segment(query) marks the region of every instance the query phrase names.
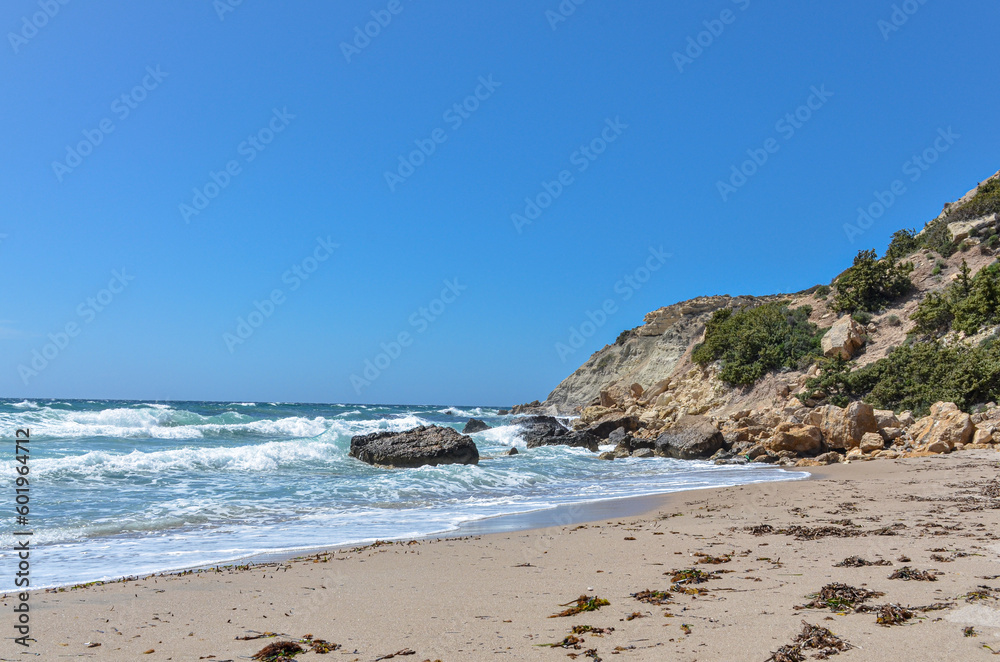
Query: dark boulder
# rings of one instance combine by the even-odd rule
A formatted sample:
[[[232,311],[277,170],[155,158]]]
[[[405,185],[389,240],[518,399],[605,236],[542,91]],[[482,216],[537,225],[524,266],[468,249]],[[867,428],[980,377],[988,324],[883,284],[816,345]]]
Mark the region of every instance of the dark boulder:
[[[622,416],[604,420],[588,428],[588,430],[600,439],[608,439],[610,434],[619,428],[623,428],[627,432],[634,432],[640,428],[640,423],[638,418],[634,416]]]
[[[518,455],[519,453],[516,447],[512,447],[500,454],[510,456]]]
[[[725,447],[725,441],[722,434],[714,424],[707,418],[703,416],[688,416],[682,417],[655,440],[654,447],[656,454],[661,456],[682,459],[702,459],[711,457],[714,453]]]
[[[394,432],[384,431],[352,438],[349,455],[367,463],[379,466],[405,468],[444,464],[478,464],[479,452],[473,440],[450,427],[430,426],[422,426],[403,432]]]
[[[553,417],[549,416],[534,415],[515,420],[514,424],[519,426],[528,448],[532,448],[549,445],[563,445],[587,448],[593,452],[597,452],[600,440],[589,431],[571,431]]]
[[[469,434],[483,431],[491,429],[490,426],[480,419],[470,418],[463,430],[463,434]]]

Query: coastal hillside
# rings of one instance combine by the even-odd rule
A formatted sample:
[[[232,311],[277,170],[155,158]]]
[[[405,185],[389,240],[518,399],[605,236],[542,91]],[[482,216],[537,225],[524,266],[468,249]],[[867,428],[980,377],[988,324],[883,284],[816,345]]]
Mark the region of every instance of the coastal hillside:
[[[859,252],[852,265],[826,285],[817,285],[801,292],[766,296],[704,296],[664,307],[647,314],[642,325],[621,333],[616,342],[599,350],[554,389],[544,402],[517,406],[515,412],[579,417],[578,429],[625,415],[636,422],[636,437],[655,437],[684,417],[703,416],[724,431],[749,412],[772,421],[806,421],[810,410],[825,407],[844,408],[856,401],[877,410],[919,418],[929,414],[936,403],[948,403],[971,415],[993,405],[1000,395],[1000,343],[995,343],[1000,325],[1000,267],[996,258],[1000,243],[1000,171],[966,193],[920,229],[899,229],[882,257],[871,250]]]

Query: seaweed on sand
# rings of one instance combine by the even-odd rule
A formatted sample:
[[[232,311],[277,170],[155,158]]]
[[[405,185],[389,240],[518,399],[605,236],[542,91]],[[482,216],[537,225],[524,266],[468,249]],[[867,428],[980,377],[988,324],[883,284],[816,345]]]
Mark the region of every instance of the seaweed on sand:
[[[889,561],[882,559],[875,561],[869,561],[859,556],[851,556],[846,558],[842,561],[834,565],[834,567],[855,567],[878,566],[889,566],[893,564]]]
[[[549,618],[572,616],[583,612],[596,611],[601,607],[610,605],[610,601],[593,596],[582,595],[574,601],[560,605],[566,607],[572,605],[570,608],[556,614],[550,615]]]
[[[663,591],[656,591],[647,589],[643,591],[631,594],[632,597],[641,602],[656,605],[663,605],[672,602],[672,599],[669,592]]]
[[[819,659],[826,659],[843,651],[853,648],[851,644],[833,634],[830,630],[802,621],[803,628],[801,632],[791,644],[783,646],[773,653],[767,662],[802,662],[807,658],[802,650],[810,650],[817,651],[813,657]]]
[[[885,626],[900,625],[904,623],[915,615],[914,611],[896,604],[885,604],[872,609],[877,615],[877,624]]]
[[[252,659],[259,660],[263,662],[280,662],[287,660],[304,651],[300,645],[291,641],[278,641],[270,644],[265,647],[252,656]]]
[[[833,583],[825,586],[818,592],[807,597],[813,598],[811,602],[796,607],[795,609],[828,608],[834,611],[842,611],[853,610],[859,605],[874,597],[881,597],[883,593],[854,587],[841,583]]]
[[[907,581],[911,580],[922,581],[937,581],[937,577],[933,574],[927,571],[919,571],[909,566],[905,566],[897,570],[890,575],[888,579],[901,579]]]

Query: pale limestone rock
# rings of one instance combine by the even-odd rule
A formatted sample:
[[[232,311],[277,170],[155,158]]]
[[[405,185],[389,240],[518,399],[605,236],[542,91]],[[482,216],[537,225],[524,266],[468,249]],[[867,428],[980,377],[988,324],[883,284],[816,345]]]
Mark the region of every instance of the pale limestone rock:
[[[822,338],[821,347],[825,356],[830,357],[839,356],[845,360],[851,359],[856,351],[864,344],[864,337],[862,327],[849,316],[844,316],[836,322]]]
[[[939,402],[932,405],[930,415],[922,418],[913,425],[909,432],[917,444],[929,445],[943,442],[951,451],[957,444],[968,444],[972,439],[975,429],[968,414],[961,412],[955,404]]]
[[[981,444],[987,444],[991,443],[994,434],[991,430],[985,429],[978,429],[977,427],[972,439],[972,444],[980,445]]]
[[[898,419],[892,410],[874,410],[874,414],[878,428],[898,428],[902,427]]]
[[[863,435],[859,446],[862,452],[867,454],[876,452],[884,449],[884,439],[877,433],[868,432]]]
[[[773,452],[791,451],[797,453],[809,453],[817,451],[822,447],[823,439],[822,433],[817,426],[788,423],[782,423],[777,426],[773,435],[765,442],[765,447]]]

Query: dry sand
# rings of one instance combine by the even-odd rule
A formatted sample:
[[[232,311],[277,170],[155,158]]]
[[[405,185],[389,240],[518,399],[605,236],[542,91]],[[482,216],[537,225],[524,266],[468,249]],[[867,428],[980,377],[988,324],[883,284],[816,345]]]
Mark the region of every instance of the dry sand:
[[[322,656],[309,650],[295,660],[375,660],[398,651],[414,650],[393,660],[561,660],[574,655],[581,660],[761,661],[797,637],[804,621],[827,628],[853,646],[835,659],[928,661],[992,659],[984,644],[1000,651],[1000,589],[1000,570],[997,526],[1000,513],[997,454],[974,450],[945,456],[839,465],[813,470],[809,480],[680,493],[656,498],[649,513],[594,523],[449,539],[387,544],[252,568],[142,579],[31,595],[33,635],[38,639],[27,656],[8,637],[0,642],[0,658],[7,660],[84,658],[98,660],[245,660],[269,643],[312,636],[340,644],[340,649]],[[918,613],[904,625],[878,626],[875,613],[796,608],[833,581],[886,593],[865,603],[921,606],[950,601],[949,608]],[[642,603],[630,595],[646,589],[670,592],[672,571],[693,568],[721,574],[696,586],[706,594],[672,593],[666,606]],[[607,599],[610,605],[571,617],[548,618],[582,594]],[[579,650],[539,646],[561,641],[578,625],[614,629],[601,637],[583,633]],[[935,573],[936,581],[888,579],[904,566]],[[892,565],[833,567],[849,555]],[[13,624],[10,595],[4,598],[1,621],[6,638]],[[718,565],[699,563],[699,553],[731,559]],[[281,633],[278,638],[238,639],[267,631]],[[757,536],[747,528],[768,525],[775,531]],[[796,536],[778,530],[804,526]],[[817,539],[815,527],[832,527]]]

